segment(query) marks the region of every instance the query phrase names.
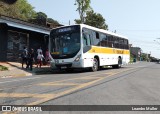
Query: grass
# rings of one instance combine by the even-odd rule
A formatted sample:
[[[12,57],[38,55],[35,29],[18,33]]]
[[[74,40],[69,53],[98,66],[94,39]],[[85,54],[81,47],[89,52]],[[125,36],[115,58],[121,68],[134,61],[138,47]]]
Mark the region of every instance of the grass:
[[[130,55],[130,62],[128,63],[133,63],[134,59],[133,55]]]
[[[4,71],[8,70],[8,68],[4,66],[0,65],[0,71]]]

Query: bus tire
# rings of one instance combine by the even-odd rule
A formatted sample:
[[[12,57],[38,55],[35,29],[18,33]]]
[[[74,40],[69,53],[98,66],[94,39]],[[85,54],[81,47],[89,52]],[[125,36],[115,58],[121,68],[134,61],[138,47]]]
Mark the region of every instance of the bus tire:
[[[118,68],[121,68],[122,64],[122,58],[120,56],[118,59]]]
[[[98,71],[99,67],[99,64],[97,58],[94,58],[93,63],[93,65],[91,69],[93,72]]]
[[[122,62],[122,60],[119,56],[118,60],[118,64],[116,65],[112,65],[112,68],[117,68],[115,69],[121,68]]]

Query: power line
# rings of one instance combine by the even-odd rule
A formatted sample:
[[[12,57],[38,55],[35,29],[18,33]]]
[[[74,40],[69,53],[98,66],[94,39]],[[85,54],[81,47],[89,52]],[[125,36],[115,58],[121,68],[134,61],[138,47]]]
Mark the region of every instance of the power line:
[[[160,29],[117,29],[115,30],[124,31],[140,31],[138,32],[145,31],[160,31]]]

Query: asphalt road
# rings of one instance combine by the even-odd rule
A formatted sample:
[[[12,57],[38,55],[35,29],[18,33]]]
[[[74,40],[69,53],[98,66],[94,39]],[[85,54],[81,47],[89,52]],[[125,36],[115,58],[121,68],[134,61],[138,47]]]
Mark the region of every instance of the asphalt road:
[[[27,77],[19,78],[14,78],[0,79],[0,104],[3,105],[160,105],[160,64],[153,63],[149,62],[140,62],[135,64],[125,65],[119,69],[114,69],[108,68],[97,72],[81,71],[74,71],[73,73],[59,72],[47,72],[42,75],[36,75]],[[42,112],[45,113],[62,113],[73,114],[78,113],[82,114],[86,113],[88,114],[93,113],[97,114],[98,113],[106,114],[111,113],[123,114],[123,111],[117,112],[88,112],[90,111],[84,112],[85,111],[76,112]],[[141,111],[136,113],[158,114],[159,112],[154,111],[150,112]],[[136,112],[125,112],[126,114],[131,113],[131,114]],[[36,113],[42,113],[41,111]]]

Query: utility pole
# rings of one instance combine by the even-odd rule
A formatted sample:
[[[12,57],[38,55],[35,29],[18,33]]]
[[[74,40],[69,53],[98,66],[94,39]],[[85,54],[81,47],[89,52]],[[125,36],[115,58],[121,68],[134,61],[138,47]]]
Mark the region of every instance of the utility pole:
[[[69,21],[69,26],[70,24],[70,19]]]

